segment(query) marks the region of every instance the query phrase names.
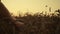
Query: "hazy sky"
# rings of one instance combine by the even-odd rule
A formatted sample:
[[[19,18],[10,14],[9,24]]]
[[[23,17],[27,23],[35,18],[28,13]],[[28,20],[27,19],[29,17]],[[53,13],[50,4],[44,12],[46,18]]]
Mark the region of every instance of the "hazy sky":
[[[14,13],[15,14],[19,13],[19,11],[25,13],[27,11],[33,12],[44,11],[48,11],[48,8],[51,7],[52,9],[52,11],[58,9],[60,9],[60,0],[2,0],[2,1],[6,7],[7,7],[9,11]],[[45,7],[46,4],[48,7]]]

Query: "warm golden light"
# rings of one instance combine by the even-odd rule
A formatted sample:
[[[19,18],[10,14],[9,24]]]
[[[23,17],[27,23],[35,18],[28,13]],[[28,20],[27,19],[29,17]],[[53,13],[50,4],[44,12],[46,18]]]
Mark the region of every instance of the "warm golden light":
[[[2,0],[2,1],[4,4],[8,9],[8,10],[16,15],[19,13],[19,10],[21,14],[23,14],[27,12],[27,11],[32,12],[34,13],[40,11],[49,11],[49,7],[53,8],[52,9],[53,12],[55,9],[60,9],[60,0]],[[47,5],[47,7],[44,6]],[[27,10],[27,9],[28,9],[29,10]]]

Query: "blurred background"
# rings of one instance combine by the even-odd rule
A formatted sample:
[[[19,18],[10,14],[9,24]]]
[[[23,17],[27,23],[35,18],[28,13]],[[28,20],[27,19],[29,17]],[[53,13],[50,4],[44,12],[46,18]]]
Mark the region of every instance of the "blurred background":
[[[12,31],[13,30],[13,32],[15,32],[15,33],[18,32],[19,34],[60,34],[60,0],[2,0],[2,3],[7,7],[8,10],[9,10],[12,16],[13,17],[16,18],[16,21],[19,21],[25,24],[23,26],[19,26],[20,25],[16,26],[16,30],[13,30],[13,29],[6,27],[7,31],[6,30],[4,30],[5,28],[3,28],[4,31],[8,33],[11,33],[6,31],[7,31],[9,31],[9,29],[11,29],[10,31]],[[5,26],[7,24],[3,23],[3,26]],[[8,22],[11,22],[7,20]],[[5,21],[2,21],[5,22]],[[11,27],[11,25],[10,26]],[[17,31],[15,32],[15,31]],[[1,22],[1,21],[0,22]],[[7,25],[8,25],[8,24]],[[19,27],[18,26],[19,26]]]
[[[44,11],[45,12],[49,12],[49,8],[51,8],[52,13],[53,12],[57,9],[60,9],[60,0],[2,0],[2,1],[4,4],[8,9],[8,10],[16,16],[17,15],[18,17],[19,12],[22,16],[23,15],[27,12],[31,12],[29,13],[33,14],[37,12],[41,12]]]

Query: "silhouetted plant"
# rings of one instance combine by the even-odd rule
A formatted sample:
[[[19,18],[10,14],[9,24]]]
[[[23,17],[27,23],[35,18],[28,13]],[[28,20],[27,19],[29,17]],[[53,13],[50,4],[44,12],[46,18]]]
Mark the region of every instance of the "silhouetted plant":
[[[23,28],[22,32],[20,33],[24,34],[56,34],[60,33],[59,29],[60,31],[60,22],[59,24],[60,20],[60,17],[54,15],[54,14],[53,12],[52,16],[48,15],[47,16],[42,13],[42,14],[42,15],[41,14],[41,13],[39,14],[37,13],[33,15],[33,16],[27,13],[26,15],[28,16],[19,17],[17,18],[24,20],[22,21],[26,24],[25,25]],[[25,33],[23,33],[23,32],[24,32]],[[43,14],[44,16],[43,15],[42,17]]]

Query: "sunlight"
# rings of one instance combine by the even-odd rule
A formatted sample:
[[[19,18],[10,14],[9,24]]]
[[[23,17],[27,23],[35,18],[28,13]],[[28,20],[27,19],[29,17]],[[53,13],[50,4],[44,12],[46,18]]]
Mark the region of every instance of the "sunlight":
[[[37,11],[41,12],[42,11],[49,11],[49,7],[53,8],[52,9],[52,12],[57,9],[60,9],[60,3],[59,5],[60,1],[59,3],[60,0],[2,0],[3,4],[7,7],[10,12],[16,14],[14,15],[18,15],[19,12],[18,11],[22,12],[20,13],[22,14],[27,12],[31,12],[36,13]],[[45,5],[48,5],[48,7],[45,7]],[[26,10],[29,9],[29,11]]]

